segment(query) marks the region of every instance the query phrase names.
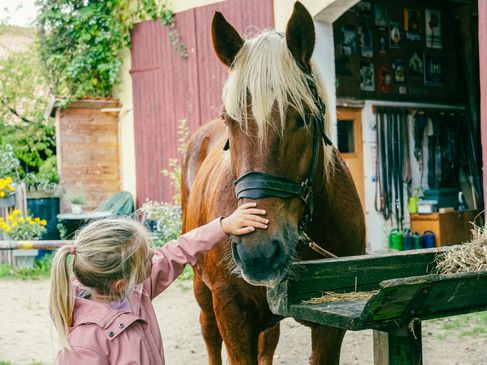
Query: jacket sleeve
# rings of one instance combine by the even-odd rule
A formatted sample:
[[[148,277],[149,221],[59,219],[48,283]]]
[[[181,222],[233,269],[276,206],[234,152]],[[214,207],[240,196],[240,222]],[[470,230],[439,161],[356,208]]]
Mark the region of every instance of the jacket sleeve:
[[[147,280],[151,281],[145,284],[150,292],[151,299],[153,299],[169,286],[181,273],[187,263],[194,265],[198,259],[199,255],[213,248],[215,245],[228,237],[223,231],[220,224],[220,218],[218,218],[205,225],[195,229],[183,235],[176,240],[168,242],[166,245],[156,251],[152,260],[152,268],[151,275]]]
[[[59,353],[57,361],[57,365],[84,365],[88,364],[93,365],[109,365],[108,360],[105,356],[87,347],[81,346],[73,346],[71,351],[66,349]]]

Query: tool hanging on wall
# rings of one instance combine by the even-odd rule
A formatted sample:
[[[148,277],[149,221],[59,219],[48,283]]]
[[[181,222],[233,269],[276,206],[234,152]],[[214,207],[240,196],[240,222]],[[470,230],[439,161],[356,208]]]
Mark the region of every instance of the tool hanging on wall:
[[[378,107],[376,117],[377,149],[376,174],[377,178],[376,183],[376,195],[375,208],[387,220],[392,218],[396,225],[402,230],[404,225],[404,183],[409,184],[411,180],[409,157],[409,153],[407,148],[408,138],[407,114],[403,109]]]

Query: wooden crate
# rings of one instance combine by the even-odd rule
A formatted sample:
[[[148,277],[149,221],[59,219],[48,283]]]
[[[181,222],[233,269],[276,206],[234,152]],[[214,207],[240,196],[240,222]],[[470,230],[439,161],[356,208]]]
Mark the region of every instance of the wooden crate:
[[[427,230],[433,231],[436,237],[436,246],[450,245],[468,241],[471,237],[472,222],[474,221],[478,213],[476,210],[468,210],[464,211],[455,211],[442,213],[422,214],[411,214],[411,231],[422,233]]]

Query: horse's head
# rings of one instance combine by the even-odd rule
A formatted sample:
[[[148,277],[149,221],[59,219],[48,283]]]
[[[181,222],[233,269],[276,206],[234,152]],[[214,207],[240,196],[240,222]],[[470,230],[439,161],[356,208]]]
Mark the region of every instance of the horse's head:
[[[323,147],[323,139],[327,140],[325,133],[328,127],[324,122],[324,96],[311,67],[310,59],[313,52],[315,37],[313,21],[307,10],[297,1],[285,34],[274,32],[265,32],[245,42],[219,12],[215,14],[212,25],[212,35],[214,48],[217,55],[229,68],[229,76],[223,91],[224,115],[228,130],[232,171],[235,181],[236,194],[240,204],[258,200],[258,207],[266,210],[270,222],[267,230],[257,230],[250,234],[232,238],[232,254],[245,280],[254,285],[273,286],[284,277],[295,253],[300,231],[310,220],[313,209],[313,189],[319,177],[323,182],[323,171],[329,160],[329,149]]]

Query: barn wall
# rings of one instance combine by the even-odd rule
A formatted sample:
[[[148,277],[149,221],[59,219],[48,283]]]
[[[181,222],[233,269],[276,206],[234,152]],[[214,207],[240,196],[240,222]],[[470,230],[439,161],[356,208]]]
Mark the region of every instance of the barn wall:
[[[119,147],[118,114],[102,112],[101,109],[117,107],[119,102],[112,100],[84,100],[73,103],[65,109],[59,109],[56,113],[56,138],[58,165],[62,187],[68,195],[83,195],[86,199],[84,210],[92,210],[96,208],[107,198],[120,191],[120,170]],[[65,211],[69,210],[68,202],[63,199],[61,209]]]
[[[160,173],[161,169],[168,168],[168,163],[171,158],[180,158],[177,151],[178,144],[177,127],[179,121],[185,119],[192,132],[206,122],[217,117],[221,111],[221,91],[226,75],[226,70],[217,59],[212,50],[210,30],[211,20],[215,11],[221,11],[240,33],[249,32],[249,24],[260,29],[273,27],[273,9],[272,0],[230,0],[185,11],[176,15],[177,28],[188,50],[189,58],[182,58],[168,41],[167,28],[158,21],[147,21],[139,23],[132,32],[131,73],[132,77],[136,176],[137,205],[141,205],[146,199],[170,202],[174,193],[169,180]]]

